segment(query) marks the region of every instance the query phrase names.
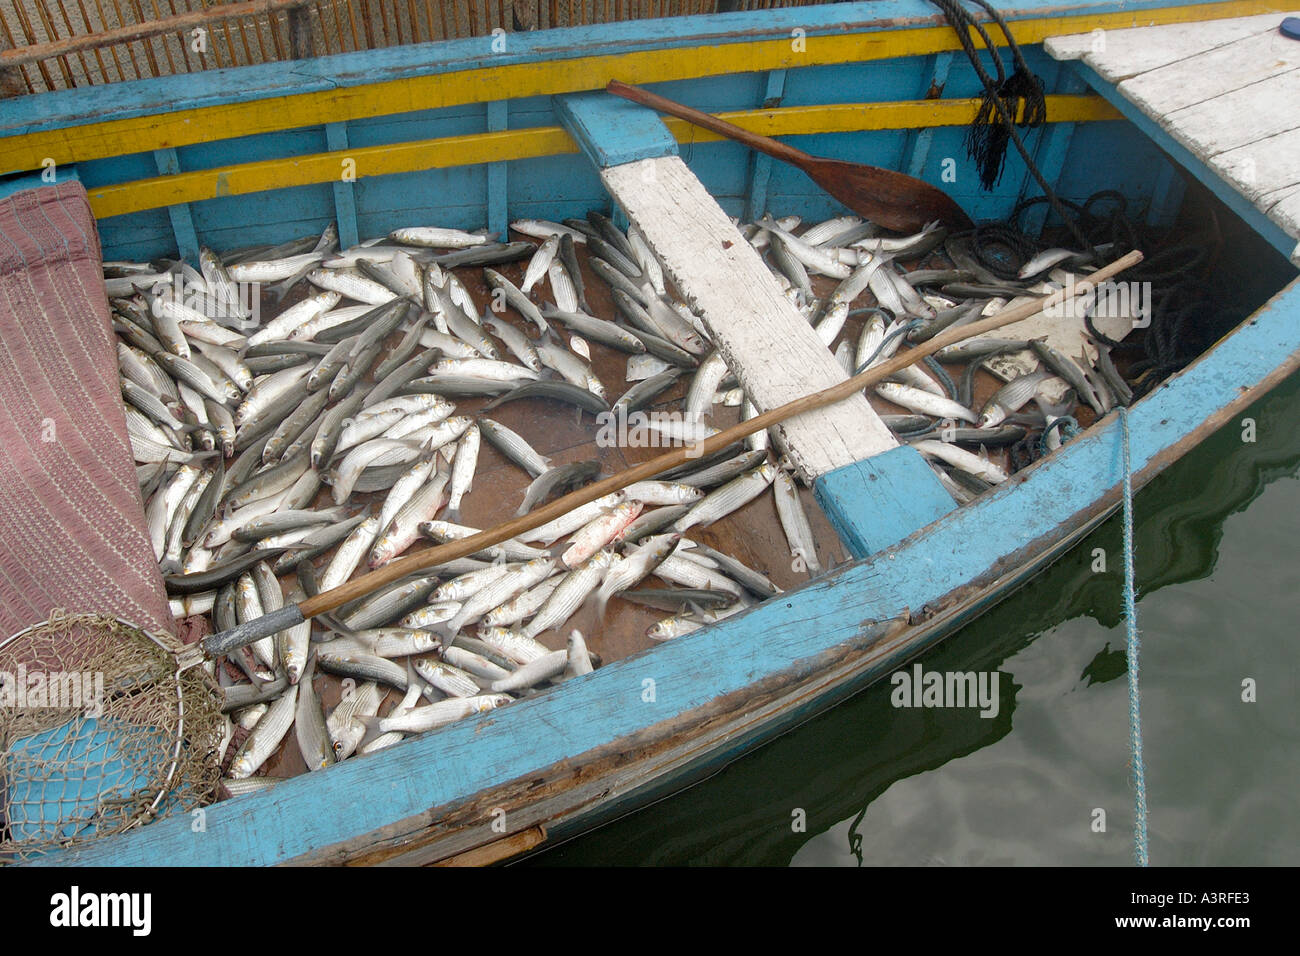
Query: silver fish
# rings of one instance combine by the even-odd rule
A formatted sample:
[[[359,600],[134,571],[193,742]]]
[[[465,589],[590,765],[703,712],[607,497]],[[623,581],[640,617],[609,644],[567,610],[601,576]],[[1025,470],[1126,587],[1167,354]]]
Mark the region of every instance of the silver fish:
[[[762,493],[774,480],[776,469],[770,462],[765,462],[759,467],[736,478],[719,488],[711,492],[698,502],[681,518],[673,524],[672,531],[683,532],[698,524],[709,524],[739,509]]]

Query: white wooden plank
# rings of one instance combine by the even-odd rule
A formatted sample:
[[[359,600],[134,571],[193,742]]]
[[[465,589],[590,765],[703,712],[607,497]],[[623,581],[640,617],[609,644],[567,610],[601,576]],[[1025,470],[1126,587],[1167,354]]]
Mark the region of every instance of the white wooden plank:
[[[1300,43],[1283,36],[1275,30],[1247,37],[1198,55],[1138,75],[1119,84],[1120,92],[1150,115],[1158,117],[1256,85],[1269,78],[1300,67]],[[1214,24],[1200,24],[1201,29],[1212,30]]]
[[[1219,154],[1209,159],[1209,166],[1266,213],[1275,200],[1265,199],[1280,190],[1300,184],[1300,127]]]
[[[1300,184],[1295,185],[1275,190],[1261,197],[1257,203],[1258,207],[1267,214],[1271,212],[1272,208],[1278,203],[1290,196],[1300,194]]]
[[[1271,13],[1257,16],[1200,22],[1093,32],[1048,38],[1043,45],[1049,54],[1059,60],[1082,60],[1106,80],[1115,83],[1234,42],[1245,37],[1276,30],[1284,14]]]
[[[679,156],[669,156],[617,165],[600,171],[606,188],[642,232],[686,301],[701,315],[714,342],[759,410],[764,411],[845,380],[846,374],[806,320],[785,297],[762,260]],[[777,427],[778,437],[799,472],[808,480],[896,446],[896,440],[860,394],[831,407],[798,416]]]
[[[1296,191],[1277,202],[1269,211],[1269,218],[1293,237],[1300,237],[1300,191]],[[1293,262],[1300,266],[1300,243],[1290,256]]]
[[[1154,114],[1154,118],[1176,138],[1199,157],[1207,159],[1233,149],[1262,141],[1300,126],[1300,115],[1295,108],[1300,101],[1300,68],[1292,70],[1226,94],[1213,100],[1200,103],[1167,115]]]
[[[1117,89],[1290,235],[1300,238],[1300,87],[1300,44],[1278,33],[1278,26],[1286,15],[1300,15],[1300,11],[1230,19],[1050,37],[1044,46],[1056,59],[1080,59]]]

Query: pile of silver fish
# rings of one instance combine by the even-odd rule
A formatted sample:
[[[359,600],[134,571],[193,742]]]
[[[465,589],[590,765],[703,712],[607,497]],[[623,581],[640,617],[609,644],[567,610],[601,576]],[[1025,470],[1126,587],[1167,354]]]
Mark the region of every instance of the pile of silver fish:
[[[177,619],[207,614],[218,632],[342,584],[358,573],[383,566],[413,547],[475,534],[460,518],[484,440],[531,478],[517,514],[599,477],[598,461],[556,465],[489,414],[501,404],[535,397],[572,405],[605,423],[644,412],[689,376],[679,414],[643,416],[639,425],[661,445],[693,442],[718,430],[707,422],[718,405],[757,415],[696,313],[675,297],[643,236],[593,212],[584,220],[513,222],[512,230],[535,241],[498,242],[484,233],[433,227],[406,228],[340,252],[336,232],[220,256],[204,248],[197,262],[105,263],[128,423],[151,539]],[[224,691],[227,732],[220,753],[231,795],[275,783],[258,772],[292,733],[310,771],[492,709],[590,671],[600,663],[569,619],[590,600],[602,619],[615,597],[671,612],[646,634],[665,641],[742,611],[780,591],[765,575],[686,536],[772,491],[795,568],[814,575],[824,570],[795,479],[764,431],[736,445],[600,499],[481,554],[433,567],[209,665]],[[1000,308],[1037,276],[1080,254],[1054,249],[1013,287],[983,272],[935,227],[911,237],[887,237],[854,216],[829,220],[797,233],[799,220],[764,218],[743,231],[849,373],[885,360],[901,345]],[[885,416],[887,424],[926,455],[958,500],[967,500],[1008,476],[986,453],[1040,428],[1048,444],[1071,407],[1044,403],[1042,383],[1058,375],[1099,412],[1126,397],[1118,373],[1079,365],[1040,342],[991,342],[942,356],[970,364],[958,387],[937,363],[907,370],[877,392],[913,414]],[[977,413],[970,406],[971,378],[985,359],[1013,349],[1034,348],[1044,367],[1008,383]],[[612,402],[591,363],[592,344],[627,354],[627,389]],[[587,304],[577,247],[611,290],[617,316],[597,317]],[[493,306],[482,315],[455,269],[481,269]],[[903,272],[896,263],[919,260],[943,244],[956,268]],[[343,698],[327,715],[313,678],[322,673],[342,679]],[[457,413],[457,400],[491,398],[475,416]],[[493,267],[526,260],[517,286]],[[566,648],[553,651],[537,638],[568,631]],[[815,295],[813,276],[839,280],[828,296]],[[1033,400],[1042,408],[1036,417],[1020,411]],[[671,588],[641,587],[653,575]],[[390,690],[405,695],[385,710]]]
[[[1107,252],[1105,246],[1083,252],[1060,248],[1046,249],[1020,265],[1017,279],[999,278],[979,262],[965,237],[950,236],[936,223],[909,237],[882,237],[874,225],[851,215],[817,223],[796,236],[797,219],[773,220],[770,216],[743,229],[755,248],[764,249],[775,276],[850,376],[887,361],[904,344],[917,345],[943,332],[992,316],[1027,299],[1041,298],[1076,281],[1067,266],[1084,274],[1095,269],[1094,257]],[[936,355],[904,369],[875,388],[876,395],[912,414],[881,416],[897,437],[921,451],[955,500],[963,504],[1009,478],[1008,469],[988,453],[1032,440],[1038,455],[1054,451],[1077,424],[1072,415],[1081,400],[1098,417],[1132,400],[1132,391],[1111,360],[1107,342],[1090,339],[1098,357],[1091,361],[1085,348],[1078,357],[1067,356],[1042,339],[1012,340],[985,335],[941,349]],[[1003,358],[1027,358],[1032,367],[1013,376],[978,409],[973,401],[977,373]],[[818,299],[811,280],[816,275],[840,281],[828,295]],[[903,269],[902,261],[918,262],[936,253],[942,268]],[[856,338],[845,328],[848,318],[865,316]],[[866,291],[875,302],[857,310],[852,304]],[[958,381],[943,366],[954,364],[966,366]]]

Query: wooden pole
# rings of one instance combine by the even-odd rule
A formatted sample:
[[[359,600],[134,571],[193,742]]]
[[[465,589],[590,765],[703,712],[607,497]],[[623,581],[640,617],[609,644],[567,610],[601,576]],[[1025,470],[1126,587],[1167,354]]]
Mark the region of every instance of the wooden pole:
[[[734,442],[798,414],[838,402],[945,347],[1031,317],[1076,296],[1084,294],[1143,259],[1141,252],[1135,250],[1077,283],[1038,300],[1009,308],[984,320],[947,330],[925,343],[835,385],[762,413],[690,446],[675,449],[611,477],[576,490],[525,515],[462,539],[448,542],[396,560],[382,568],[296,604],[287,604],[276,612],[204,638],[201,645],[207,654],[218,656],[360,598],[413,573],[476,553],[551,521],[583,505],[669,469],[723,449]]]
[[[947,330],[924,343],[840,383],[758,415],[689,446],[674,449],[613,476],[570,493],[523,516],[506,521],[496,527],[394,561],[384,567],[304,601],[299,606],[305,618],[327,612],[416,571],[471,555],[556,519],[578,507],[677,466],[714,453],[743,438],[799,414],[843,400],[947,346],[1023,320],[1072,297],[1064,288],[1045,298],[1008,309],[986,319]],[[1079,295],[1143,260],[1140,252],[1134,251],[1076,284],[1072,294]]]
[[[284,10],[294,10],[305,5],[310,0],[245,0],[245,2],[220,6],[126,26],[85,36],[65,38],[45,43],[31,45],[0,52],[0,75],[6,69],[89,49],[134,41],[172,33],[188,34],[192,28],[249,16],[260,16]]]

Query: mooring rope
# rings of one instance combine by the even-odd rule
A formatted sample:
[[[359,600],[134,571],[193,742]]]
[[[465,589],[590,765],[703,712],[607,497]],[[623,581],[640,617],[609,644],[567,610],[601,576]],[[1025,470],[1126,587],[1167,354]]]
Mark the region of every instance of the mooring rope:
[[[1139,637],[1137,625],[1134,560],[1133,525],[1133,499],[1131,479],[1130,438],[1127,408],[1122,406],[1118,409],[1121,434],[1123,461],[1123,539],[1124,561],[1124,611],[1127,633],[1126,652],[1129,698],[1129,730],[1132,776],[1135,793],[1135,813],[1134,836],[1136,865],[1148,867],[1147,797],[1145,784],[1140,714],[1139,673]]]

